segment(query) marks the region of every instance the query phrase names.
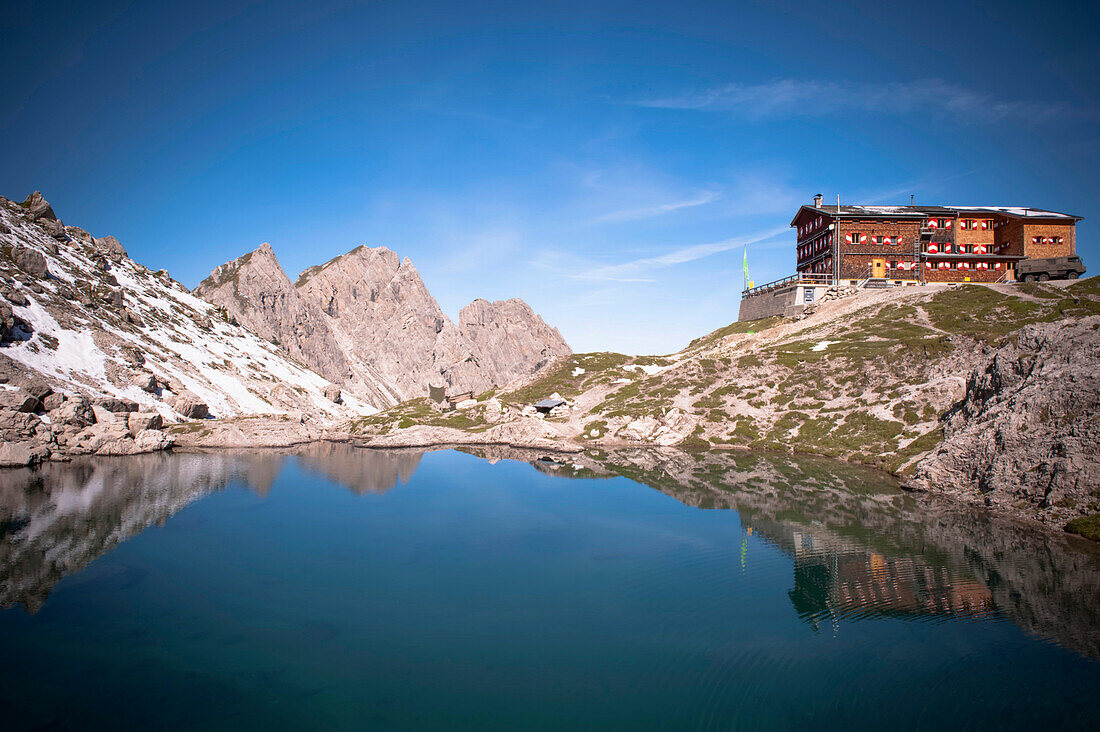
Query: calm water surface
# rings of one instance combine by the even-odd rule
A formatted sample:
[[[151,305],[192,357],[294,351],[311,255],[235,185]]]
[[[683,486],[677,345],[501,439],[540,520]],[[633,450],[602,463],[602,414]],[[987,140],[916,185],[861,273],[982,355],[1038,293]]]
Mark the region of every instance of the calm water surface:
[[[1100,686],[1100,556],[1092,545],[902,494],[880,476],[826,461],[755,455],[635,450],[548,461],[537,453],[381,452],[323,444],[292,453],[178,455],[86,460],[0,474],[0,716],[4,729],[155,728],[161,729],[680,728],[1091,728]]]

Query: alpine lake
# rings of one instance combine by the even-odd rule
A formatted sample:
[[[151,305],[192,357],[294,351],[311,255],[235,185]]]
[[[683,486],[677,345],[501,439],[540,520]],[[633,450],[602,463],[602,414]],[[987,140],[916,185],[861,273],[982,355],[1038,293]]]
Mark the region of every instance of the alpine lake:
[[[696,453],[657,448],[561,455],[509,449],[382,451],[324,442],[293,450],[162,454],[123,458],[84,458],[0,475],[0,722],[4,729],[829,729],[1095,729],[1100,688],[1100,550],[1091,542],[901,491],[886,475],[823,459],[718,451]]]

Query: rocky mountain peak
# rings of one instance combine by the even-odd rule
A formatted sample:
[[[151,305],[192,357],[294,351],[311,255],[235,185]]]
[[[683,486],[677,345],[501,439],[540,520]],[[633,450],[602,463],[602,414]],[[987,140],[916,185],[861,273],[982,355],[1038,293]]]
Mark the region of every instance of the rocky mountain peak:
[[[346,358],[336,342],[327,322],[316,309],[305,304],[283,270],[271,246],[265,242],[256,249],[214,269],[210,276],[195,288],[194,294],[223,309],[228,315],[262,337],[276,343],[289,355],[304,363],[331,381],[343,383],[350,374]]]
[[[471,343],[472,349],[481,364],[492,371],[497,384],[506,384],[531,374],[560,357],[570,355],[572,351],[558,330],[548,325],[521,299],[513,298],[508,300],[491,302],[483,299],[476,299],[460,311],[458,327],[463,336]]]
[[[427,394],[429,383],[443,383],[453,391],[480,392],[532,373],[559,355],[571,352],[558,332],[549,327],[520,300],[491,303],[482,300],[468,305],[465,331],[446,316],[428,290],[413,262],[384,247],[361,246],[303,271],[292,285],[286,276],[267,244],[218,268],[194,292],[221,307],[257,333],[276,341],[289,353],[379,408]]]
[[[50,204],[44,198],[40,191],[33,191],[20,205],[30,213],[32,221],[38,221],[43,219],[57,222],[57,218]]]
[[[358,364],[361,371],[384,383],[397,401],[426,394],[429,381],[441,381],[463,388],[488,388],[491,381],[465,364],[471,355],[454,325],[443,313],[428,291],[412,263],[387,248],[361,246],[318,267],[308,269],[298,278],[297,287],[304,300],[325,314],[353,364]]]

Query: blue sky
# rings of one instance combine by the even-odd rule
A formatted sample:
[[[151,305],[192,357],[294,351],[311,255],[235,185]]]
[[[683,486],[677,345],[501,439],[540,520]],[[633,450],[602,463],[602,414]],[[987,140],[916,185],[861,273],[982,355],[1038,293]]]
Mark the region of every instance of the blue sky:
[[[6,9],[0,20],[0,194],[16,199],[41,188],[64,221],[119,238],[135,259],[193,286],[222,262],[270,241],[289,275],[362,244],[386,246],[411,259],[451,317],[471,298],[523,297],[578,349],[665,353],[737,318],[743,243],[748,243],[751,274],[758,283],[793,272],[792,214],[815,193],[849,202],[952,204],[1028,205],[1079,214],[1078,249],[1092,268],[1100,268],[1095,235],[1100,217],[1099,11],[1096,4],[921,4],[666,2],[429,3],[409,1],[370,3],[29,3]]]

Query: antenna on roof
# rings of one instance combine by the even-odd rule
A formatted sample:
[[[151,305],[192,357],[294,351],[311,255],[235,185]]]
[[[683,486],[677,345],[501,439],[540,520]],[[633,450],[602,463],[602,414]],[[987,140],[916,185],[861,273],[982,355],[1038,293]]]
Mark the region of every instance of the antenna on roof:
[[[914,204],[914,196],[915,195],[911,194],[910,199],[910,206],[913,206]]]

